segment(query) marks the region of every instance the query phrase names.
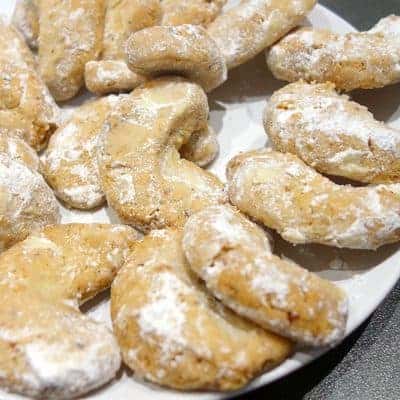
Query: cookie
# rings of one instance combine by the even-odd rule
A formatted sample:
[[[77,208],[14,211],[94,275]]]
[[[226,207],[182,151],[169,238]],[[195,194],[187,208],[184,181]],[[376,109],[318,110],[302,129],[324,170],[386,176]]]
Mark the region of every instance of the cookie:
[[[256,225],[248,220],[239,212],[228,206],[214,206],[203,210],[189,218],[184,228],[183,249],[191,269],[203,280],[212,294],[237,313],[266,329],[289,338],[301,344],[315,347],[334,344],[344,337],[347,318],[347,298],[344,292],[329,281],[320,278],[288,260],[272,255],[266,234]]]
[[[51,93],[57,101],[66,101],[76,96],[84,83],[84,72],[85,64],[89,61],[97,59],[101,52],[104,27],[105,0],[82,0],[78,2],[68,0],[61,2],[57,0],[40,0],[39,13],[40,30],[39,35],[39,66],[40,72]]]
[[[42,80],[35,69],[36,65],[35,59],[19,33],[12,26],[8,25],[0,19],[0,73],[3,78],[0,82],[0,132],[16,133],[22,137],[36,150],[41,150],[46,144],[49,137],[57,127],[59,120],[59,111]]]
[[[276,150],[295,154],[307,164],[323,174],[334,175],[365,183],[395,183],[400,182],[400,131],[374,119],[373,115],[364,107],[350,100],[348,96],[338,94],[332,84],[308,84],[304,82],[298,82],[287,86],[273,94],[264,113],[264,123],[265,129]]]
[[[152,77],[156,76],[173,74],[183,76],[201,86],[208,92],[220,85],[227,79],[227,71],[224,59],[217,45],[214,41],[201,26],[187,24],[178,26],[157,26],[136,32],[128,38],[126,49],[129,68],[140,75]]]
[[[324,177],[308,166],[295,156],[288,153],[284,154],[265,149],[241,154],[231,160],[228,166],[229,196],[232,203],[252,218],[275,230],[286,240],[295,244],[317,243],[331,246],[358,249],[376,249],[381,246],[399,241],[400,237],[400,184],[392,184],[363,187],[336,184]]]
[[[369,31],[363,32],[354,32],[342,35],[323,29],[303,28],[290,34],[275,45],[267,54],[267,63],[274,76],[278,79],[293,82],[303,79],[309,82],[333,82],[339,90],[369,89],[380,88],[400,81],[400,17],[392,15],[383,19]]]
[[[146,232],[167,227],[181,227],[191,214],[209,205],[226,201],[224,186],[217,177],[180,156],[179,149],[190,140],[191,135],[207,128],[208,108],[207,97],[202,89],[197,85],[176,77],[170,77],[150,81],[134,91],[109,117],[104,124],[99,143],[100,150],[98,160],[101,185],[106,195],[108,204],[124,222]]]
[[[118,270],[125,262],[132,246],[139,236],[131,229],[123,226],[94,224],[72,224],[48,227],[17,244],[0,256],[0,293],[2,300],[0,307],[0,371],[1,375],[0,386],[9,391],[38,399],[51,398],[63,399],[74,398],[100,386],[112,379],[120,367],[120,352],[114,336],[105,325],[95,322],[80,312],[79,305],[84,303],[98,293],[109,287]]]
[[[241,0],[239,4],[219,16],[211,23],[207,29],[208,34],[214,39],[223,54],[227,65],[229,69],[233,68],[250,60],[266,48],[270,46],[299,24],[302,20],[312,9],[316,4],[316,0]]]
[[[6,154],[0,152],[0,251],[27,237],[31,232],[52,224],[58,223],[60,219],[59,208],[57,202],[53,193],[40,174],[24,164],[14,160]]]
[[[102,205],[105,201],[105,197],[100,185],[97,163],[97,144],[99,135],[104,122],[112,109],[117,107],[122,98],[114,95],[91,101],[75,109],[69,120],[57,130],[51,138],[48,146],[42,158],[41,171],[49,184],[54,190],[56,195],[70,207],[85,210],[89,210]]]
[[[233,314],[210,296],[189,271],[181,246],[182,234],[173,230],[153,231],[153,232],[134,248],[130,260],[122,269],[113,283],[111,293],[111,309],[114,331],[121,349],[123,360],[137,375],[157,384],[181,390],[205,389],[222,390],[235,390],[246,384],[258,374],[279,364],[291,353],[292,346],[288,341],[263,330]]]

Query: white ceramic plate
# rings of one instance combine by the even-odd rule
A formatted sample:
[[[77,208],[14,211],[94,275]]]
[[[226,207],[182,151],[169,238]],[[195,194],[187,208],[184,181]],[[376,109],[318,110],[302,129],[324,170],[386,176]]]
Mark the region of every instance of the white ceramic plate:
[[[396,245],[385,247],[376,252],[339,250],[316,245],[293,247],[277,237],[275,247],[277,253],[291,258],[300,264],[337,283],[347,291],[350,299],[350,311],[347,329],[347,335],[353,331],[368,317],[391,290],[400,276],[400,246]],[[262,126],[262,114],[266,101],[274,91],[285,84],[274,80],[268,71],[262,54],[247,64],[232,71],[227,83],[214,91],[209,97],[211,112],[211,124],[219,135],[221,153],[210,169],[224,179],[225,166],[230,159],[239,152],[258,148],[266,145],[267,139]],[[177,399],[189,400],[219,399],[227,396],[214,393],[179,393],[157,387],[138,381],[123,369],[117,379],[102,389],[83,397],[92,400],[124,400],[128,399],[143,400],[168,400]],[[378,118],[400,128],[400,85],[378,90],[354,94],[356,100],[370,107]],[[260,387],[276,380],[303,366],[318,357],[327,350],[309,351],[300,350],[284,363],[272,371],[264,374],[252,382],[243,392]],[[321,6],[317,6],[305,23],[343,33],[353,30],[351,26],[338,16]],[[105,208],[95,212],[72,212],[63,208],[63,222],[117,222],[116,218]],[[110,324],[108,309],[108,297],[104,297],[89,307],[87,312],[96,319]],[[14,5],[14,0],[0,0],[0,12],[10,16]],[[19,399],[22,397],[0,392],[1,400]],[[85,95],[74,101],[72,107],[89,96]],[[236,1],[230,0],[230,6]]]

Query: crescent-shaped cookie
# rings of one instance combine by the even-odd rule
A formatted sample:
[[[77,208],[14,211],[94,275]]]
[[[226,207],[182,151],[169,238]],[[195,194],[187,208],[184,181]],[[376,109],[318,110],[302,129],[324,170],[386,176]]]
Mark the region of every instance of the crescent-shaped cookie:
[[[30,236],[7,251],[0,256],[0,295],[2,299],[0,306],[0,387],[12,392],[39,399],[66,399],[75,398],[100,386],[112,379],[120,367],[120,352],[114,336],[105,325],[95,322],[80,312],[79,306],[100,292],[109,287],[118,270],[125,262],[132,246],[138,237],[135,231],[125,226],[93,224],[53,225]]]
[[[125,223],[132,225],[145,232],[154,229],[169,227],[181,227],[189,215],[209,205],[225,202],[224,185],[211,173],[202,169],[190,161],[180,158],[179,149],[188,142],[193,134],[207,128],[208,108],[207,98],[203,90],[197,85],[176,77],[169,77],[150,81],[134,91],[109,117],[104,124],[100,142],[100,149],[98,161],[101,184],[109,205]]]
[[[154,231],[133,249],[130,260],[119,273],[112,286],[111,295],[111,309],[114,331],[121,349],[123,360],[137,375],[157,384],[183,390],[204,389],[227,390],[237,389],[246,384],[258,374],[279,364],[290,354],[292,346],[287,340],[263,330],[235,315],[214,300],[202,287],[190,272],[181,246],[182,232],[171,230]]]
[[[321,30],[310,28],[303,28],[288,35],[275,45],[267,54],[267,64],[276,78],[291,82],[301,79],[311,82],[333,82],[338,89],[348,91],[355,89],[369,89],[380,88],[400,81],[400,17],[392,15],[383,19],[369,31],[358,33],[351,32],[345,35],[339,35],[328,30]]]
[[[339,176],[366,183],[395,183],[400,182],[400,130],[390,127],[379,121],[375,120],[372,114],[364,107],[352,101],[345,95],[338,95],[333,84],[308,84],[304,82],[299,82],[289,85],[274,93],[267,105],[264,116],[264,123],[265,129],[276,150],[283,152],[289,152],[296,155],[309,165],[321,173]]]
[[[229,194],[231,202],[247,215],[269,227],[276,230],[286,240],[294,244],[317,243],[338,247],[358,249],[376,249],[383,245],[400,241],[400,184],[393,184],[362,187],[343,186],[334,183],[306,165],[294,155],[280,153],[265,149],[241,154],[231,160],[228,166]]]

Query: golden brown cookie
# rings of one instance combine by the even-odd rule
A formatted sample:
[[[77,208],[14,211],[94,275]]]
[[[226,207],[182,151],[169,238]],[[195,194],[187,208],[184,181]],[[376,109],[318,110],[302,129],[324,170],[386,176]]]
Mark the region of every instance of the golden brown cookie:
[[[12,22],[23,36],[25,40],[29,47],[33,49],[37,49],[38,45],[39,25],[39,16],[37,4],[38,4],[38,0],[17,0],[16,3],[12,19]]]
[[[161,4],[162,5],[163,13],[162,25],[169,25],[174,26],[186,24],[201,25],[206,26],[210,24],[220,13],[227,0],[163,0]]]
[[[30,236],[0,256],[0,295],[2,299],[0,306],[0,386],[9,391],[40,399],[65,399],[74,398],[100,386],[112,379],[120,367],[119,349],[114,337],[107,327],[88,318],[80,312],[79,306],[109,286],[119,269],[124,264],[137,237],[136,232],[126,226],[93,224],[54,225]]]
[[[294,244],[309,243],[318,243],[332,246],[359,249],[375,249],[383,245],[400,241],[400,184],[393,184],[364,187],[357,187],[338,185],[319,174],[295,156],[288,153],[284,154],[265,149],[241,154],[230,161],[228,168],[229,194],[231,202],[252,218],[277,231],[286,240]]]
[[[291,344],[284,339],[263,330],[235,315],[211,298],[189,271],[181,246],[182,234],[173,230],[154,231],[134,247],[130,260],[121,270],[112,286],[111,295],[111,309],[114,331],[121,349],[124,362],[139,376],[162,385],[182,390],[199,389],[234,390],[242,387],[258,374],[281,363],[291,353]]]
[[[65,101],[74,97],[79,91],[83,85],[85,64],[89,61],[97,59],[102,49],[102,41],[104,26],[105,0],[82,0],[78,1],[68,0],[61,2],[57,0],[39,0],[39,19],[40,23],[39,44],[39,65],[41,74],[52,94],[57,101]]]
[[[279,151],[292,153],[321,173],[340,176],[356,181],[367,183],[393,183],[400,182],[400,130],[392,128],[374,119],[373,115],[364,107],[350,100],[348,96],[338,94],[332,84],[310,84],[299,82],[287,86],[273,94],[265,110],[264,121],[265,129],[274,146]]]
[[[302,79],[311,82],[333,82],[338,89],[349,91],[355,89],[370,89],[383,87],[400,81],[400,17],[392,15],[383,19],[369,31],[339,35],[328,30],[321,30],[310,28],[303,28],[292,33],[284,38],[267,53],[267,64],[276,78],[292,82]]]
[[[298,25],[307,14],[316,5],[316,0],[242,0],[239,4],[216,18],[210,25],[207,30],[209,34],[216,42],[223,54],[229,70],[248,61],[282,37],[292,29]]]
[[[59,208],[53,193],[44,180],[41,175],[24,164],[14,160],[5,153],[0,153],[0,251],[27,237],[33,231],[42,228],[47,225],[58,223],[60,219]]]
[[[42,158],[41,171],[49,184],[54,190],[56,195],[70,207],[87,210],[100,206],[104,203],[105,197],[100,185],[97,163],[97,147],[98,137],[104,122],[112,109],[117,107],[121,101],[121,97],[111,95],[87,103],[77,108],[73,113],[70,119],[54,133]]]
[[[213,295],[234,311],[264,328],[303,344],[314,346],[330,345],[341,340],[344,336],[347,318],[347,299],[345,293],[335,285],[311,273],[292,262],[278,257],[271,253],[265,233],[256,225],[248,220],[240,213],[231,207],[225,206],[212,206],[190,217],[184,228],[183,248],[190,267],[204,282]]]
[[[187,24],[178,26],[158,26],[142,30],[135,33],[128,39],[126,48],[128,65],[133,71],[139,74],[152,77],[162,75],[174,74],[183,76],[201,85],[207,93],[223,83],[227,78],[227,70],[222,54],[214,41],[201,26]]]
[[[146,232],[158,228],[183,226],[187,217],[206,206],[220,203],[225,201],[224,185],[211,173],[200,168],[193,163],[180,157],[179,149],[190,140],[191,135],[207,128],[208,108],[207,97],[202,89],[197,85],[176,77],[165,77],[147,83],[135,90],[107,120],[104,125],[100,143],[99,166],[101,185],[105,193],[109,206],[114,209],[122,221]]]
[[[25,139],[34,149],[39,150],[43,148],[52,132],[56,129],[59,117],[59,111],[48,91],[35,69],[36,63],[31,52],[24,42],[20,34],[10,25],[0,19],[0,74],[2,78],[0,82],[0,132],[7,132],[16,133]]]

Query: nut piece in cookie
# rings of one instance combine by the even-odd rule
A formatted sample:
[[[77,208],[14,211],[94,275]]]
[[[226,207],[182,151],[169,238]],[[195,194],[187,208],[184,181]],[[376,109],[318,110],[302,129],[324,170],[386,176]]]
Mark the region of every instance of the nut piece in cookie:
[[[192,135],[207,128],[208,108],[207,98],[200,86],[177,77],[164,77],[147,83],[134,91],[105,121],[99,143],[99,156],[98,161],[101,184],[110,207],[114,209],[122,221],[146,232],[167,227],[182,227],[188,216],[207,206],[225,202],[226,198],[223,184],[215,175],[202,169],[192,162],[181,158],[179,151],[183,145],[189,142]]]
[[[273,74],[278,79],[293,82],[303,79],[309,82],[333,82],[338,89],[348,91],[356,89],[369,89],[380,88],[400,81],[400,16],[393,15],[382,19],[369,31],[339,35],[327,30],[321,30],[310,28],[302,28],[285,37],[267,52],[267,63]]]
[[[187,24],[178,26],[158,26],[142,30],[131,35],[127,42],[127,54],[128,66],[136,73],[151,77],[172,74],[181,75],[194,82],[198,83],[207,93],[223,83],[227,78],[227,71],[224,59],[218,47],[214,41],[201,26]]]
[[[102,42],[104,26],[105,0],[83,0],[79,1],[67,0],[61,2],[57,0],[40,0],[39,13],[40,22],[39,43],[39,66],[40,72],[56,101],[65,101],[74,97],[84,84],[84,72],[85,64],[89,61],[97,59],[102,49]]]
[[[33,398],[67,399],[82,395],[104,384],[113,378],[120,367],[120,352],[114,336],[106,326],[92,320],[80,312],[79,306],[100,292],[109,287],[117,272],[126,261],[132,246],[139,237],[135,231],[126,226],[93,224],[52,225],[34,234],[0,255],[0,295],[2,299],[0,306],[0,354],[1,388]]]
[[[231,207],[221,205],[207,208],[189,218],[184,229],[183,248],[190,267],[204,282],[213,295],[234,311],[264,328],[303,344],[313,346],[320,346],[333,344],[344,337],[347,318],[347,298],[343,291],[330,282],[322,279],[290,261],[282,259],[272,254],[265,233],[256,225]]]
[[[254,219],[275,230],[286,240],[294,244],[317,243],[331,246],[358,249],[374,249],[400,240],[400,184],[391,184],[366,187],[357,187],[338,185],[327,179],[305,164],[297,157],[288,153],[284,154],[265,149],[241,154],[232,159],[228,165],[229,195],[231,202],[243,212]]]
[[[292,347],[289,341],[264,330],[232,313],[209,295],[190,271],[182,249],[182,233],[174,230],[154,231],[134,247],[130,260],[122,269],[113,283],[111,293],[111,309],[114,331],[121,349],[124,362],[139,376],[161,385],[183,390],[201,389],[234,390],[243,386],[260,373],[277,365],[290,355]]]

